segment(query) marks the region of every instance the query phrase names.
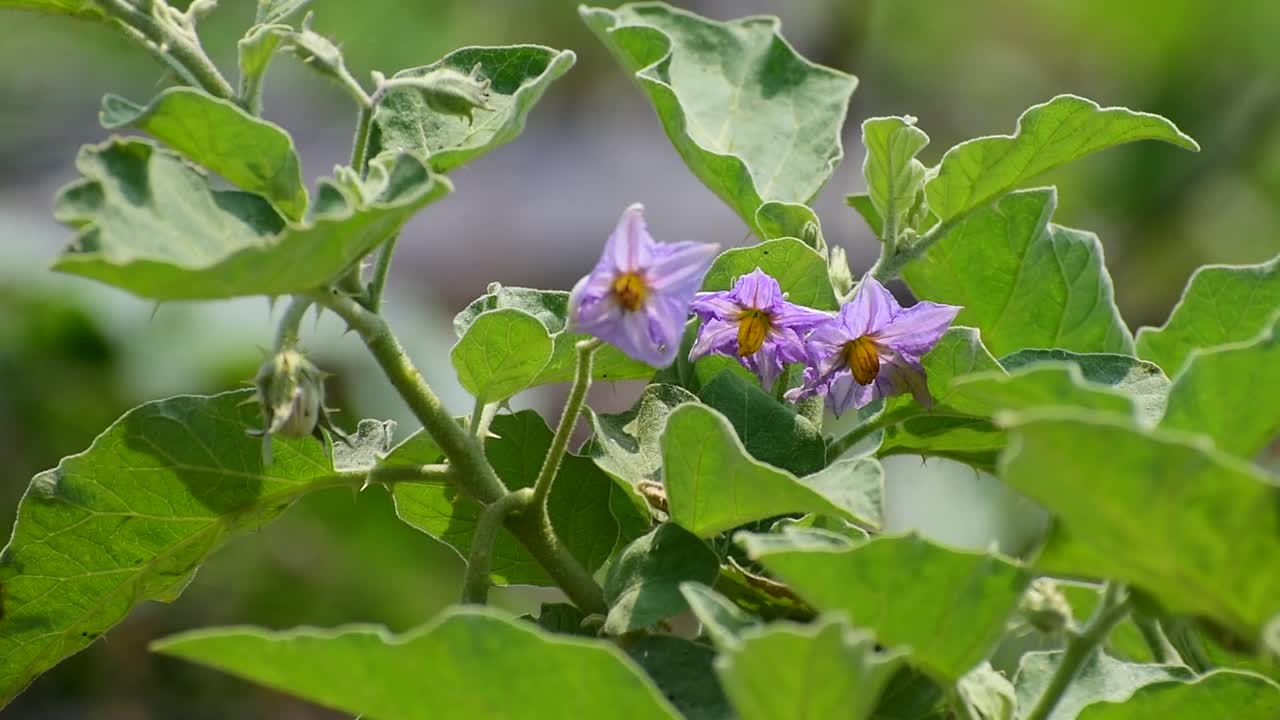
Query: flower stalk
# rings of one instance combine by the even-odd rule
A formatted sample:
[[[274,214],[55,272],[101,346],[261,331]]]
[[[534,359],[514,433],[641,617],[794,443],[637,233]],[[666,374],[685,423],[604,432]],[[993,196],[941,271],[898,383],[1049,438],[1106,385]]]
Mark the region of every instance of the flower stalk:
[[[466,567],[461,598],[463,604],[486,604],[488,591],[491,585],[490,576],[496,539],[508,516],[529,508],[533,499],[533,491],[529,488],[522,488],[506,495],[497,501],[485,507],[478,518]]]
[[[533,493],[533,506],[545,514],[548,499],[557,474],[566,452],[569,440],[585,405],[585,400],[591,384],[594,352],[603,344],[599,339],[590,339],[577,342],[577,363],[574,381],[568,397],[549,450],[535,482]]]
[[[1131,612],[1131,597],[1122,586],[1113,583],[1107,585],[1102,602],[1082,631],[1069,631],[1069,639],[1061,661],[1044,692],[1025,720],[1048,720],[1059,702],[1084,665],[1093,657],[1112,629]]]

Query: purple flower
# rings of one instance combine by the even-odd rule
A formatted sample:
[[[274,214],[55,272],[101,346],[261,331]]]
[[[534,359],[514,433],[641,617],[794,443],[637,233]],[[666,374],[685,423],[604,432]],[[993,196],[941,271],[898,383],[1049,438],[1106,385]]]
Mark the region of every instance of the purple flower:
[[[602,257],[590,274],[580,280],[571,291],[568,316],[574,330],[592,335],[616,346],[630,357],[656,367],[669,366],[675,358],[691,302],[718,251],[718,245],[690,242],[656,243],[649,234],[643,218],[643,205],[636,203],[627,208],[606,243]]]
[[[828,405],[837,416],[852,407],[862,408],[876,399],[908,392],[925,408],[932,407],[921,359],[938,341],[962,308],[955,306],[922,301],[909,308],[902,308],[885,287],[868,274],[863,280],[851,302],[844,305],[832,321],[814,329],[805,344],[810,364],[805,373],[803,386],[788,392],[787,399],[794,401],[814,395],[824,396]]]
[[[709,353],[714,353],[736,357],[742,365],[757,375],[765,389],[769,390],[788,363],[803,362],[807,359],[801,335],[818,325],[830,321],[831,315],[787,302],[777,281],[757,267],[753,272],[740,277],[730,291],[698,293],[690,308],[703,321],[697,339],[688,358],[693,361]]]

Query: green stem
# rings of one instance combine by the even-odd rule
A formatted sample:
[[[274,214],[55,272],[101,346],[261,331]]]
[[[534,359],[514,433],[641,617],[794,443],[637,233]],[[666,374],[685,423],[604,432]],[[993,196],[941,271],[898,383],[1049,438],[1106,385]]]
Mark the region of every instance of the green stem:
[[[1135,612],[1133,618],[1152,654],[1154,661],[1161,664],[1180,664],[1182,661],[1177,651],[1166,636],[1157,619],[1142,612]]]
[[[366,98],[360,105],[350,162],[350,167],[363,178],[368,162],[368,152],[375,106]],[[363,295],[365,291],[361,278],[361,263],[357,263],[336,283],[341,287],[354,289]],[[375,283],[385,284],[385,277],[391,260],[388,255],[385,260],[380,254],[378,263],[381,276],[380,281],[375,272]],[[367,308],[376,312],[380,309],[374,305],[371,299],[366,299],[362,302]],[[384,245],[393,244],[396,236],[393,235]],[[378,293],[380,302],[381,286]],[[363,92],[357,84],[356,88]]]
[[[1128,615],[1131,609],[1130,598],[1120,585],[1108,584],[1102,602],[1083,630],[1071,634],[1060,662],[1047,687],[1025,720],[1047,720],[1081,669],[1093,656],[1113,628]]]
[[[904,248],[885,244],[880,257],[868,273],[883,283],[898,275],[903,267],[922,255],[934,244],[940,240],[963,220],[970,213],[965,213],[947,221],[937,224],[909,246]],[[855,290],[850,292],[850,299]]]
[[[914,409],[893,413],[889,413],[882,409],[843,436],[834,440],[827,446],[827,463],[833,462],[858,443],[876,432],[915,416],[923,413]]]
[[[171,21],[162,22],[125,0],[106,0],[99,5],[109,16],[134,32],[126,32],[131,38],[149,43],[152,54],[167,60],[169,65],[183,68],[179,75],[183,81],[201,88],[212,96],[235,101],[235,90],[221,74],[205,53],[194,33],[180,32]]]
[[[544,512],[550,492],[566,451],[569,440],[585,405],[586,396],[591,384],[593,356],[602,343],[597,339],[578,341],[576,346],[577,354],[577,366],[574,380],[550,448],[534,485],[533,506]]]
[[[279,352],[289,347],[296,345],[300,337],[299,329],[306,312],[313,302],[311,298],[304,295],[297,295],[292,297],[280,320],[274,342],[274,351]]]
[[[401,466],[375,467],[367,472],[366,479],[368,483],[382,483],[388,485],[399,483],[440,485],[449,482],[456,483],[451,466],[445,464],[432,464],[419,466]]]
[[[350,165],[356,172],[363,176],[368,160],[368,150],[375,106],[366,103],[360,106],[353,143]]]
[[[485,457],[483,445],[462,426],[455,422],[409,358],[386,322],[380,315],[370,312],[354,300],[341,294],[325,292],[316,296],[315,300],[341,317],[357,332],[385,374],[447,458],[453,471],[450,476],[463,492],[484,505],[491,505],[509,493]],[[587,614],[608,612],[602,590],[591,575],[560,542],[545,513],[522,513],[507,517],[507,526],[575,604]]]
[[[382,304],[382,299],[399,235],[397,232],[391,236],[379,249],[371,281],[368,287],[367,306],[375,312],[380,312]]]
[[[1176,619],[1169,622],[1167,629],[1169,641],[1177,651],[1185,664],[1199,674],[1207,673],[1214,668],[1214,664],[1205,651],[1203,644],[1195,630],[1187,620],[1181,619]]]
[[[533,491],[529,488],[522,488],[505,496],[482,510],[478,519],[473,537],[464,578],[461,602],[465,604],[486,604],[494,549],[498,533],[508,517],[529,507],[533,497]]]

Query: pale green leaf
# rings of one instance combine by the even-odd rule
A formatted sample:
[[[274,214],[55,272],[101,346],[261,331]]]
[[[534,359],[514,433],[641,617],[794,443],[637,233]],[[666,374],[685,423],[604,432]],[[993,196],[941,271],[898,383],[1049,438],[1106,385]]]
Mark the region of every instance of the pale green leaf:
[[[843,155],[840,133],[857,80],[852,76],[805,61],[780,35],[780,22],[774,17],[755,16],[720,23],[661,3],[630,3],[613,10],[581,6],[579,14],[648,95],[669,138],[694,175],[725,202],[759,235],[756,212],[767,201],[807,204],[816,196]]]
[[[826,444],[819,430],[806,418],[797,414],[793,405],[777,401],[752,381],[730,371],[722,371],[701,387],[697,395],[703,403],[721,413],[730,421],[748,453],[755,459],[801,476],[809,475],[826,467]]]
[[[288,133],[276,124],[253,116],[231,101],[216,98],[194,88],[174,87],[163,91],[144,107],[114,95],[105,95],[99,120],[106,129],[133,127],[154,137],[186,158],[222,176],[240,188],[263,196],[289,220],[300,221],[307,206],[307,192],[303,182],[300,162]]]
[[[1138,332],[1137,355],[1160,365],[1170,377],[1176,378],[1193,350],[1253,339],[1270,325],[1280,307],[1280,256],[1264,263],[1239,266],[1212,265],[1199,268],[1191,277],[1181,298],[1164,325],[1158,328],[1144,327]]]
[[[760,229],[762,241],[789,237],[798,239],[822,255],[828,250],[817,214],[805,204],[770,201],[763,204],[756,213],[756,222]]]
[[[882,223],[882,231],[876,234],[887,242],[893,242],[902,231],[908,227],[908,214],[916,202],[925,180],[926,168],[915,156],[929,143],[929,137],[915,126],[916,119],[910,116],[900,117],[878,117],[865,120],[862,125],[862,136],[866,152],[863,171],[867,184],[869,199]]]
[[[1070,95],[1060,95],[1045,103],[1029,108],[1019,119],[1013,135],[982,137],[956,145],[944,155],[936,175],[925,185],[929,208],[943,223],[955,221],[966,213],[986,205],[1043,173],[1079,158],[1110,147],[1139,140],[1161,140],[1197,152],[1200,147],[1166,118],[1119,107],[1101,108],[1090,100]]]
[[[735,644],[743,631],[762,624],[760,619],[748,614],[724,596],[707,586],[696,582],[684,582],[678,586],[690,609],[702,624],[702,629],[713,641],[718,648],[726,648]]]
[[[878,463],[867,458],[839,462],[820,473],[802,479],[750,457],[725,416],[705,406],[690,403],[672,410],[662,437],[664,482],[672,520],[701,537],[709,537],[749,522],[791,513],[820,512],[876,527],[880,517],[867,518],[860,515],[871,508],[877,508],[883,473]]]
[[[82,149],[76,164],[85,177],[63,190],[56,204],[55,216],[78,231],[74,241],[54,263],[57,270],[91,278],[148,298],[159,300],[216,299],[247,295],[281,295],[310,291],[326,285],[399,230],[412,213],[449,192],[451,186],[410,155],[383,156],[372,164],[369,178],[357,185],[322,180],[306,223],[285,223],[260,196],[212,189],[207,178],[175,154],[140,140],[117,139]]]
[[[686,720],[734,720],[736,716],[730,707],[719,680],[712,667],[716,652],[711,647],[671,635],[655,634],[642,636],[627,643],[625,649],[628,655],[645,670],[649,677]]]
[[[375,467],[384,456],[392,449],[396,422],[391,420],[361,419],[357,425],[356,432],[348,436],[346,442],[337,442],[333,448],[333,465],[337,471],[368,471]]]
[[[532,315],[514,308],[506,308],[481,313],[460,338],[450,355],[461,385],[480,402],[487,403],[505,400],[529,386],[542,371],[552,356],[553,340],[542,323]]]
[[[171,601],[181,593],[202,561],[235,534],[259,529],[309,491],[357,482],[334,475],[326,446],[313,439],[298,441],[272,440],[274,463],[264,467],[260,440],[245,433],[262,422],[251,390],[208,397],[184,396],[148,403],[133,409],[104,431],[85,452],[63,459],[55,469],[36,475],[20,505],[12,538],[0,556],[0,583],[3,587],[3,615],[0,619],[0,705],[10,699],[41,673],[90,644],[145,600]]]
[[[257,9],[255,22],[259,24],[271,24],[283,22],[310,4],[311,0],[259,0]]]
[[[831,312],[839,307],[828,276],[826,260],[814,250],[793,237],[764,242],[753,246],[727,250],[716,259],[704,279],[703,290],[708,291],[730,290],[738,278],[758,268],[775,279],[790,302]]]
[[[98,20],[105,16],[98,3],[91,0],[0,0],[0,8],[10,8],[55,14],[71,15],[83,19]]]
[[[869,193],[854,193],[846,196],[846,204],[857,212],[863,219],[876,237],[883,237],[883,219],[873,203]]]
[[[1143,664],[1123,662],[1102,653],[1095,653],[1082,667],[1072,684],[1068,687],[1052,713],[1044,720],[1074,720],[1084,707],[1095,702],[1122,702],[1128,699],[1140,688],[1155,683],[1191,680],[1196,674],[1183,665]],[[1062,659],[1062,651],[1029,652],[1021,657],[1015,681],[1020,716],[1025,717],[1048,686]]]
[[[1084,708],[1077,720],[1203,720],[1207,718],[1238,720],[1270,720],[1280,716],[1280,686],[1258,675],[1219,669],[1189,682],[1167,682],[1148,685],[1138,690],[1124,704],[1097,703]]]
[[[681,583],[692,581],[708,584],[713,582],[719,570],[719,561],[714,551],[701,540],[678,525],[666,523],[629,544],[610,566],[604,585],[605,598],[610,608],[604,627],[609,634],[620,634],[649,626],[678,614],[688,607],[679,587]]]
[[[476,718],[582,718],[605,717],[632,720],[677,720],[680,716],[639,668],[610,642],[547,633],[495,610],[476,607],[453,607],[425,627],[397,637],[377,626],[355,625],[328,630],[302,629],[281,632],[245,627],[195,631],[157,641],[152,650],[215,668],[345,713],[390,720],[472,720]]]
[[[1170,388],[1170,381],[1158,365],[1126,355],[1106,353],[1077,353],[1055,349],[1025,349],[1000,358],[1000,364],[1008,371],[1048,361],[1072,364],[1076,366],[1085,380],[1110,387],[1131,397],[1137,409],[1139,419],[1145,423],[1154,424],[1164,415]]]
[[[1107,578],[1129,583],[1153,595],[1170,613],[1208,616],[1241,637],[1256,641],[1267,621],[1280,612],[1280,573],[1258,572],[1280,558],[1280,515],[1261,509],[1280,506],[1280,483],[1250,465],[1191,442],[1195,437],[1177,433],[1141,430],[1126,418],[1061,410],[1010,417],[1011,449],[1002,457],[1000,477],[1010,486],[1044,506],[1056,517],[1048,542],[1035,563],[1046,572],[1079,577]]]
[[[754,548],[753,556],[819,611],[844,611],[856,626],[872,629],[882,645],[911,647],[909,662],[943,682],[954,683],[991,654],[1032,577],[1022,567],[993,554],[948,549],[913,535],[881,536],[854,547],[823,546],[809,543],[791,550],[784,547]]]
[[[475,110],[472,119],[431,109],[416,89],[399,89],[389,92],[379,105],[374,117],[377,133],[373,142],[376,147],[414,152],[428,158],[431,168],[437,172],[446,172],[513,140],[523,131],[528,114],[550,85],[572,67],[576,58],[574,52],[533,45],[500,47],[468,47],[455,50],[431,65],[399,71],[394,78],[420,77],[440,68],[449,68],[467,75],[478,65],[480,78],[489,82],[487,107]]]
[[[1056,206],[1056,191],[1049,188],[1016,192],[973,214],[903,270],[903,276],[917,297],[964,307],[954,322],[979,328],[989,349],[999,357],[1025,348],[1058,348],[1072,351],[1132,354],[1134,342],[1115,305],[1111,280],[1104,266],[1102,248],[1095,235],[1049,223]]]
[[[863,630],[852,630],[844,620],[826,618],[814,624],[777,623],[745,632],[738,644],[722,651],[715,665],[727,693],[742,720],[815,720],[819,718],[840,718],[844,720],[864,720],[871,717],[882,692],[900,666],[904,652],[878,650],[875,638]]]
[[[993,669],[990,663],[985,661],[960,679],[956,686],[956,694],[968,711],[968,716],[974,720],[1014,720],[1017,703],[1014,686],[1004,675]]]

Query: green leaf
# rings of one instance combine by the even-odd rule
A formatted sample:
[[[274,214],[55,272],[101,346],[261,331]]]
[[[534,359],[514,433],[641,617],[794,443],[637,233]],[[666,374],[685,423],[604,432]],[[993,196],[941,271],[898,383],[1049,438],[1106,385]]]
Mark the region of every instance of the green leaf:
[[[310,291],[325,285],[395,233],[415,211],[450,192],[451,186],[410,155],[383,156],[373,163],[366,181],[337,183],[322,179],[307,223],[286,225],[259,195],[211,189],[208,178],[173,153],[139,140],[113,139],[101,145],[83,147],[76,164],[85,177],[63,190],[56,203],[55,217],[77,230],[76,238],[55,262],[54,269],[88,277],[155,300],[217,299],[248,295],[280,295]]]
[[[710,584],[719,572],[719,561],[715,553],[704,542],[677,525],[666,523],[628,545],[609,568],[604,587],[605,596],[610,608],[604,627],[605,632],[616,635],[646,627],[678,614],[688,607],[679,589],[681,582],[693,581]]]
[[[762,240],[789,238],[799,239],[807,246],[822,255],[828,250],[817,215],[809,206],[802,204],[771,201],[763,204],[756,213],[756,222],[760,228]]]
[[[1207,448],[1188,443],[1195,436],[1137,429],[1130,419],[1057,410],[1011,418],[1011,448],[1002,458],[1000,476],[1007,484],[1036,501],[1056,516],[1050,537],[1035,564],[1046,572],[1068,576],[1107,578],[1132,584],[1153,595],[1170,613],[1209,616],[1242,638],[1258,638],[1265,623],[1280,611],[1280,574],[1260,572],[1280,556],[1280,515],[1259,509],[1280,506],[1280,483],[1251,466]]]
[[[552,356],[553,341],[543,324],[530,314],[514,308],[505,308],[482,313],[467,329],[451,352],[451,359],[462,386],[480,402],[487,403],[505,400],[529,386],[542,371]]]
[[[845,621],[828,618],[814,624],[778,623],[744,633],[740,643],[724,650],[715,665],[726,691],[742,720],[800,720],[808,718],[841,718],[847,720],[863,720],[870,717],[880,695],[901,664],[903,652],[880,651],[874,638],[865,631],[851,629]]]
[[[873,720],[955,720],[947,701],[944,690],[927,675],[919,672],[910,667],[902,667],[892,678],[883,692],[873,716]]]
[[[740,276],[748,274],[758,268],[776,279],[790,302],[822,310],[833,311],[839,307],[828,276],[826,259],[804,243],[791,237],[764,242],[753,246],[727,250],[715,260],[704,279],[703,291],[728,291]]]
[[[283,22],[293,15],[300,11],[312,1],[310,0],[259,0],[257,9],[255,23],[265,25]]]
[[[361,419],[357,425],[356,432],[348,436],[347,442],[337,442],[333,448],[333,465],[337,471],[368,471],[375,467],[384,456],[392,449],[394,432],[397,424],[391,420]]]
[[[530,385],[538,385],[572,381],[576,366],[576,343],[590,336],[566,331],[567,319],[568,292],[502,286],[496,283],[490,285],[489,292],[471,303],[454,318],[454,330],[461,338],[481,314],[488,311],[507,308],[521,310],[536,317],[553,337],[554,347],[551,359]],[[611,345],[605,345],[594,354],[592,375],[594,379],[611,381],[629,379],[646,379],[655,371],[649,366],[631,359]]]
[[[70,15],[85,19],[97,20],[104,18],[104,14],[97,2],[90,0],[0,0],[0,8],[15,8],[21,10]]]
[[[876,234],[887,242],[894,242],[899,234],[908,227],[908,214],[917,201],[917,197],[923,190],[926,168],[915,156],[929,143],[929,137],[915,126],[915,117],[878,117],[865,120],[862,125],[862,137],[866,152],[863,173],[867,183],[869,199],[882,223],[883,234]]]
[[[377,130],[376,147],[414,152],[428,158],[431,168],[437,172],[447,172],[515,139],[522,132],[528,114],[552,82],[564,75],[575,64],[574,52],[533,45],[499,47],[466,47],[454,51],[432,64],[397,72],[394,78],[420,77],[440,68],[449,68],[468,75],[478,65],[480,78],[490,81],[487,107],[475,110],[472,119],[433,110],[416,89],[398,89],[389,92],[379,105],[374,117]]]
[[[291,441],[272,438],[274,463],[263,467],[260,441],[244,431],[262,424],[251,390],[206,397],[184,396],[148,403],[131,410],[104,431],[85,452],[63,459],[56,468],[35,476],[19,507],[13,535],[0,557],[0,582],[3,586],[3,614],[0,618],[0,705],[9,700],[39,674],[92,643],[144,600],[172,601],[181,593],[202,561],[235,534],[259,529],[307,492],[355,482],[335,475],[325,445],[315,440]]]
[[[1137,341],[1137,355],[1158,364],[1175,379],[1192,350],[1251,340],[1271,325],[1280,305],[1280,255],[1270,261],[1255,265],[1232,266],[1216,265],[1201,267],[1192,275],[1182,296],[1164,325],[1159,328],[1144,327],[1139,330]]]
[[[1169,393],[1169,407],[1160,427],[1208,434],[1221,451],[1249,459],[1253,458],[1280,434],[1280,336],[1279,321],[1254,341],[1217,347],[1211,350],[1193,351]]]
[[[593,573],[610,554],[619,537],[619,524],[610,511],[611,483],[590,459],[572,454],[566,454],[549,498],[549,515],[560,539],[573,555]],[[432,483],[395,483],[394,491],[397,513],[404,521],[449,545],[465,558],[469,552],[481,505],[462,494],[452,482]],[[493,420],[485,446],[486,456],[503,482],[511,490],[532,486],[552,441],[553,432],[534,411],[528,410],[509,415],[499,415]],[[552,584],[548,575],[505,529],[500,531],[495,544],[492,578],[498,584]],[[392,450],[381,467],[440,463],[444,456],[422,431]]]
[[[857,212],[865,221],[876,237],[883,237],[883,219],[868,193],[854,193],[846,196],[846,204]]]
[[[918,298],[963,306],[955,323],[979,328],[990,350],[998,356],[1026,348],[1058,348],[1072,351],[1132,354],[1134,342],[1115,305],[1111,280],[1104,266],[1101,245],[1095,235],[1049,223],[1056,206],[1056,190],[1049,188],[1013,193],[968,218],[903,270],[903,276]]]
[[[797,414],[793,406],[779,402],[752,382],[730,371],[721,371],[700,389],[698,394],[703,403],[720,412],[730,421],[748,453],[757,460],[802,476],[809,475],[826,467],[826,443],[818,429],[807,419]]]
[[[1076,366],[1085,380],[1110,387],[1131,397],[1137,409],[1139,419],[1145,423],[1154,424],[1164,415],[1171,382],[1158,365],[1126,355],[1103,353],[1076,353],[1055,349],[1025,349],[1001,358],[1000,363],[1008,372],[1043,362],[1068,363]]]
[[[269,23],[253,25],[237,43],[238,61],[240,73],[240,84],[242,99],[248,106],[260,108],[261,103],[262,79],[274,58],[276,53],[287,34],[292,30],[289,25],[277,24],[278,20]],[[272,12],[272,16],[277,16],[279,12]],[[260,5],[260,14],[265,9]]]
[[[145,132],[192,161],[219,174],[242,189],[264,196],[289,220],[300,221],[307,206],[307,192],[303,182],[300,162],[288,133],[278,125],[253,116],[231,101],[216,98],[194,88],[174,87],[161,92],[145,108],[110,93],[103,98],[100,121],[106,129],[134,128]]]
[[[301,629],[281,632],[245,627],[194,631],[158,641],[152,650],[208,666],[342,712],[391,720],[440,720],[497,717],[507,718],[594,717],[677,720],[679,715],[641,671],[614,645],[604,641],[550,634],[492,609],[454,606],[423,628],[395,637],[381,627],[355,625],[329,630]]]
[[[860,515],[877,506],[882,484],[882,471],[878,463],[867,458],[839,462],[820,473],[803,479],[751,458],[724,416],[702,405],[688,404],[671,411],[662,439],[664,479],[672,521],[701,537],[709,537],[746,523],[790,513],[819,512],[878,527],[879,517],[866,518]]]
[[[636,80],[652,102],[669,139],[695,176],[732,208],[754,232],[761,233],[756,214],[761,205],[770,200],[806,204],[816,196],[844,154],[839,138],[857,78],[804,60],[781,36],[777,18],[757,16],[719,23],[660,3],[634,3],[611,9],[580,7],[583,20]]]
[[[1265,720],[1280,716],[1280,686],[1258,675],[1219,669],[1189,682],[1167,682],[1148,685],[1136,691],[1130,699],[1120,704],[1098,703],[1085,707],[1077,720],[1147,720],[1154,717],[1163,720],[1202,720],[1206,718],[1227,718],[1243,720]]]
[[[747,548],[751,555],[788,584],[792,590],[821,611],[845,611],[855,625],[873,630],[882,645],[905,645],[913,649],[907,661],[946,683],[954,683],[990,655],[1032,577],[1023,568],[996,555],[948,549],[913,535],[881,536],[853,548],[809,544],[797,547]]]
[[[726,648],[736,644],[740,635],[747,629],[757,627],[762,624],[761,620],[745,612],[731,601],[711,588],[696,582],[684,582],[678,586],[690,609],[701,623],[703,630],[719,648]]]
[[[646,635],[628,643],[625,649],[629,656],[642,667],[663,694],[676,708],[683,718],[690,720],[732,720],[736,717],[731,708],[712,666],[716,653],[712,648],[678,637],[667,635]]]
[[[1191,680],[1196,673],[1181,665],[1142,664],[1123,662],[1102,653],[1095,653],[1081,668],[1073,683],[1067,687],[1054,711],[1046,720],[1073,720],[1086,706],[1096,702],[1124,702],[1142,687],[1156,683]],[[1061,662],[1063,653],[1059,651],[1028,652],[1021,658],[1015,681],[1018,703],[1025,717],[1044,692]]]
[[[547,631],[560,634],[594,637],[595,633],[583,626],[583,621],[587,618],[586,614],[575,606],[567,603],[543,603],[540,608],[539,614],[536,620],[537,625]]]
[[[1045,103],[1031,107],[1020,117],[1013,135],[983,137],[965,142],[948,150],[941,161],[937,173],[925,186],[929,209],[944,223],[954,221],[971,211],[982,207],[1043,173],[1079,158],[1110,147],[1139,140],[1161,140],[1197,152],[1200,147],[1171,122],[1157,115],[1135,112],[1120,107],[1102,108],[1092,101],[1071,95],[1060,95]]]

